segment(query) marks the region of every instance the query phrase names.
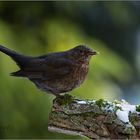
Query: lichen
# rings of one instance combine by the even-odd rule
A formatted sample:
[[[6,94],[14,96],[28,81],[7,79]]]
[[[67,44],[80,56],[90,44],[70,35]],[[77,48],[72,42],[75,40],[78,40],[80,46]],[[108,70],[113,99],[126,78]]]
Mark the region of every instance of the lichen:
[[[129,121],[132,122],[130,123],[134,125],[136,121],[136,117],[131,115],[129,117]]]
[[[130,123],[129,123],[125,125],[125,130],[124,128],[123,133],[131,135],[135,134],[136,130],[134,126]]]
[[[81,116],[86,117],[92,117],[96,116],[96,112],[84,112],[86,113],[82,113]]]

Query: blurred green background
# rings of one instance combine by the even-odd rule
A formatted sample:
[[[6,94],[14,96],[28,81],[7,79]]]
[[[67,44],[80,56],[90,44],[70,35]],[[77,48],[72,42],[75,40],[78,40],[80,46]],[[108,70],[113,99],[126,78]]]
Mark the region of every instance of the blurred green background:
[[[0,44],[27,55],[37,56],[45,54],[49,52],[62,51],[72,48],[77,45],[84,44],[100,52],[100,54],[91,60],[89,73],[83,85],[71,92],[72,95],[85,99],[98,99],[102,98],[111,101],[115,99],[119,100],[124,99],[134,104],[140,104],[140,2],[136,1],[122,2],[115,2],[73,1],[70,2],[66,1],[61,2],[57,1],[47,2],[0,2]],[[0,138],[56,138],[78,139],[78,136],[69,136],[61,134],[48,132],[47,125],[49,114],[54,96],[40,91],[29,81],[25,79],[10,77],[9,73],[16,71],[18,68],[13,60],[0,52]]]

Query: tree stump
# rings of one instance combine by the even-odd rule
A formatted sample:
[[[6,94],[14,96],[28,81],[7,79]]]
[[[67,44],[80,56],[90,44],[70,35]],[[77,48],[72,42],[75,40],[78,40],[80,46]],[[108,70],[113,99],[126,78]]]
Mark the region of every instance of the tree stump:
[[[117,101],[109,102],[101,99],[96,101],[97,100],[82,100],[69,95],[63,95],[65,96],[60,96],[55,98],[53,102],[53,105],[52,110],[50,114],[48,128],[49,131],[57,132],[67,134],[85,136],[92,139],[101,139],[105,138],[110,139],[140,139],[140,116],[139,112],[140,110],[140,106],[138,105],[131,105],[125,101],[124,100],[120,101]]]

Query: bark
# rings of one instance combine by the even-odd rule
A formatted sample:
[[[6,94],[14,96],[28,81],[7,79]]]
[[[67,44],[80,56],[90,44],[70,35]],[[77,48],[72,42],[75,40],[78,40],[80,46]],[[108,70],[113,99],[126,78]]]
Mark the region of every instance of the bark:
[[[92,139],[101,139],[105,138],[110,139],[140,139],[140,117],[139,113],[140,107],[136,105],[136,112],[128,112],[129,120],[130,121],[126,122],[122,121],[116,114],[117,110],[121,110],[121,102],[117,101],[111,102],[105,101],[101,99],[96,101],[95,100],[89,101],[91,100],[84,100],[78,99],[69,95],[65,95],[65,96],[56,97],[53,102],[53,105],[52,110],[50,114],[48,127],[49,131],[57,132],[62,133],[68,134],[75,135],[85,136]],[[117,105],[120,104],[120,106]]]

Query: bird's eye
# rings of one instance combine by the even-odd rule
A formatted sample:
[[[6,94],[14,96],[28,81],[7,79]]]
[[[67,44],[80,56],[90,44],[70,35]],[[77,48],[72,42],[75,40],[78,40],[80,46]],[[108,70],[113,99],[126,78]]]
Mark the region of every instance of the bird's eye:
[[[80,49],[80,53],[83,53],[82,49],[81,51]]]

